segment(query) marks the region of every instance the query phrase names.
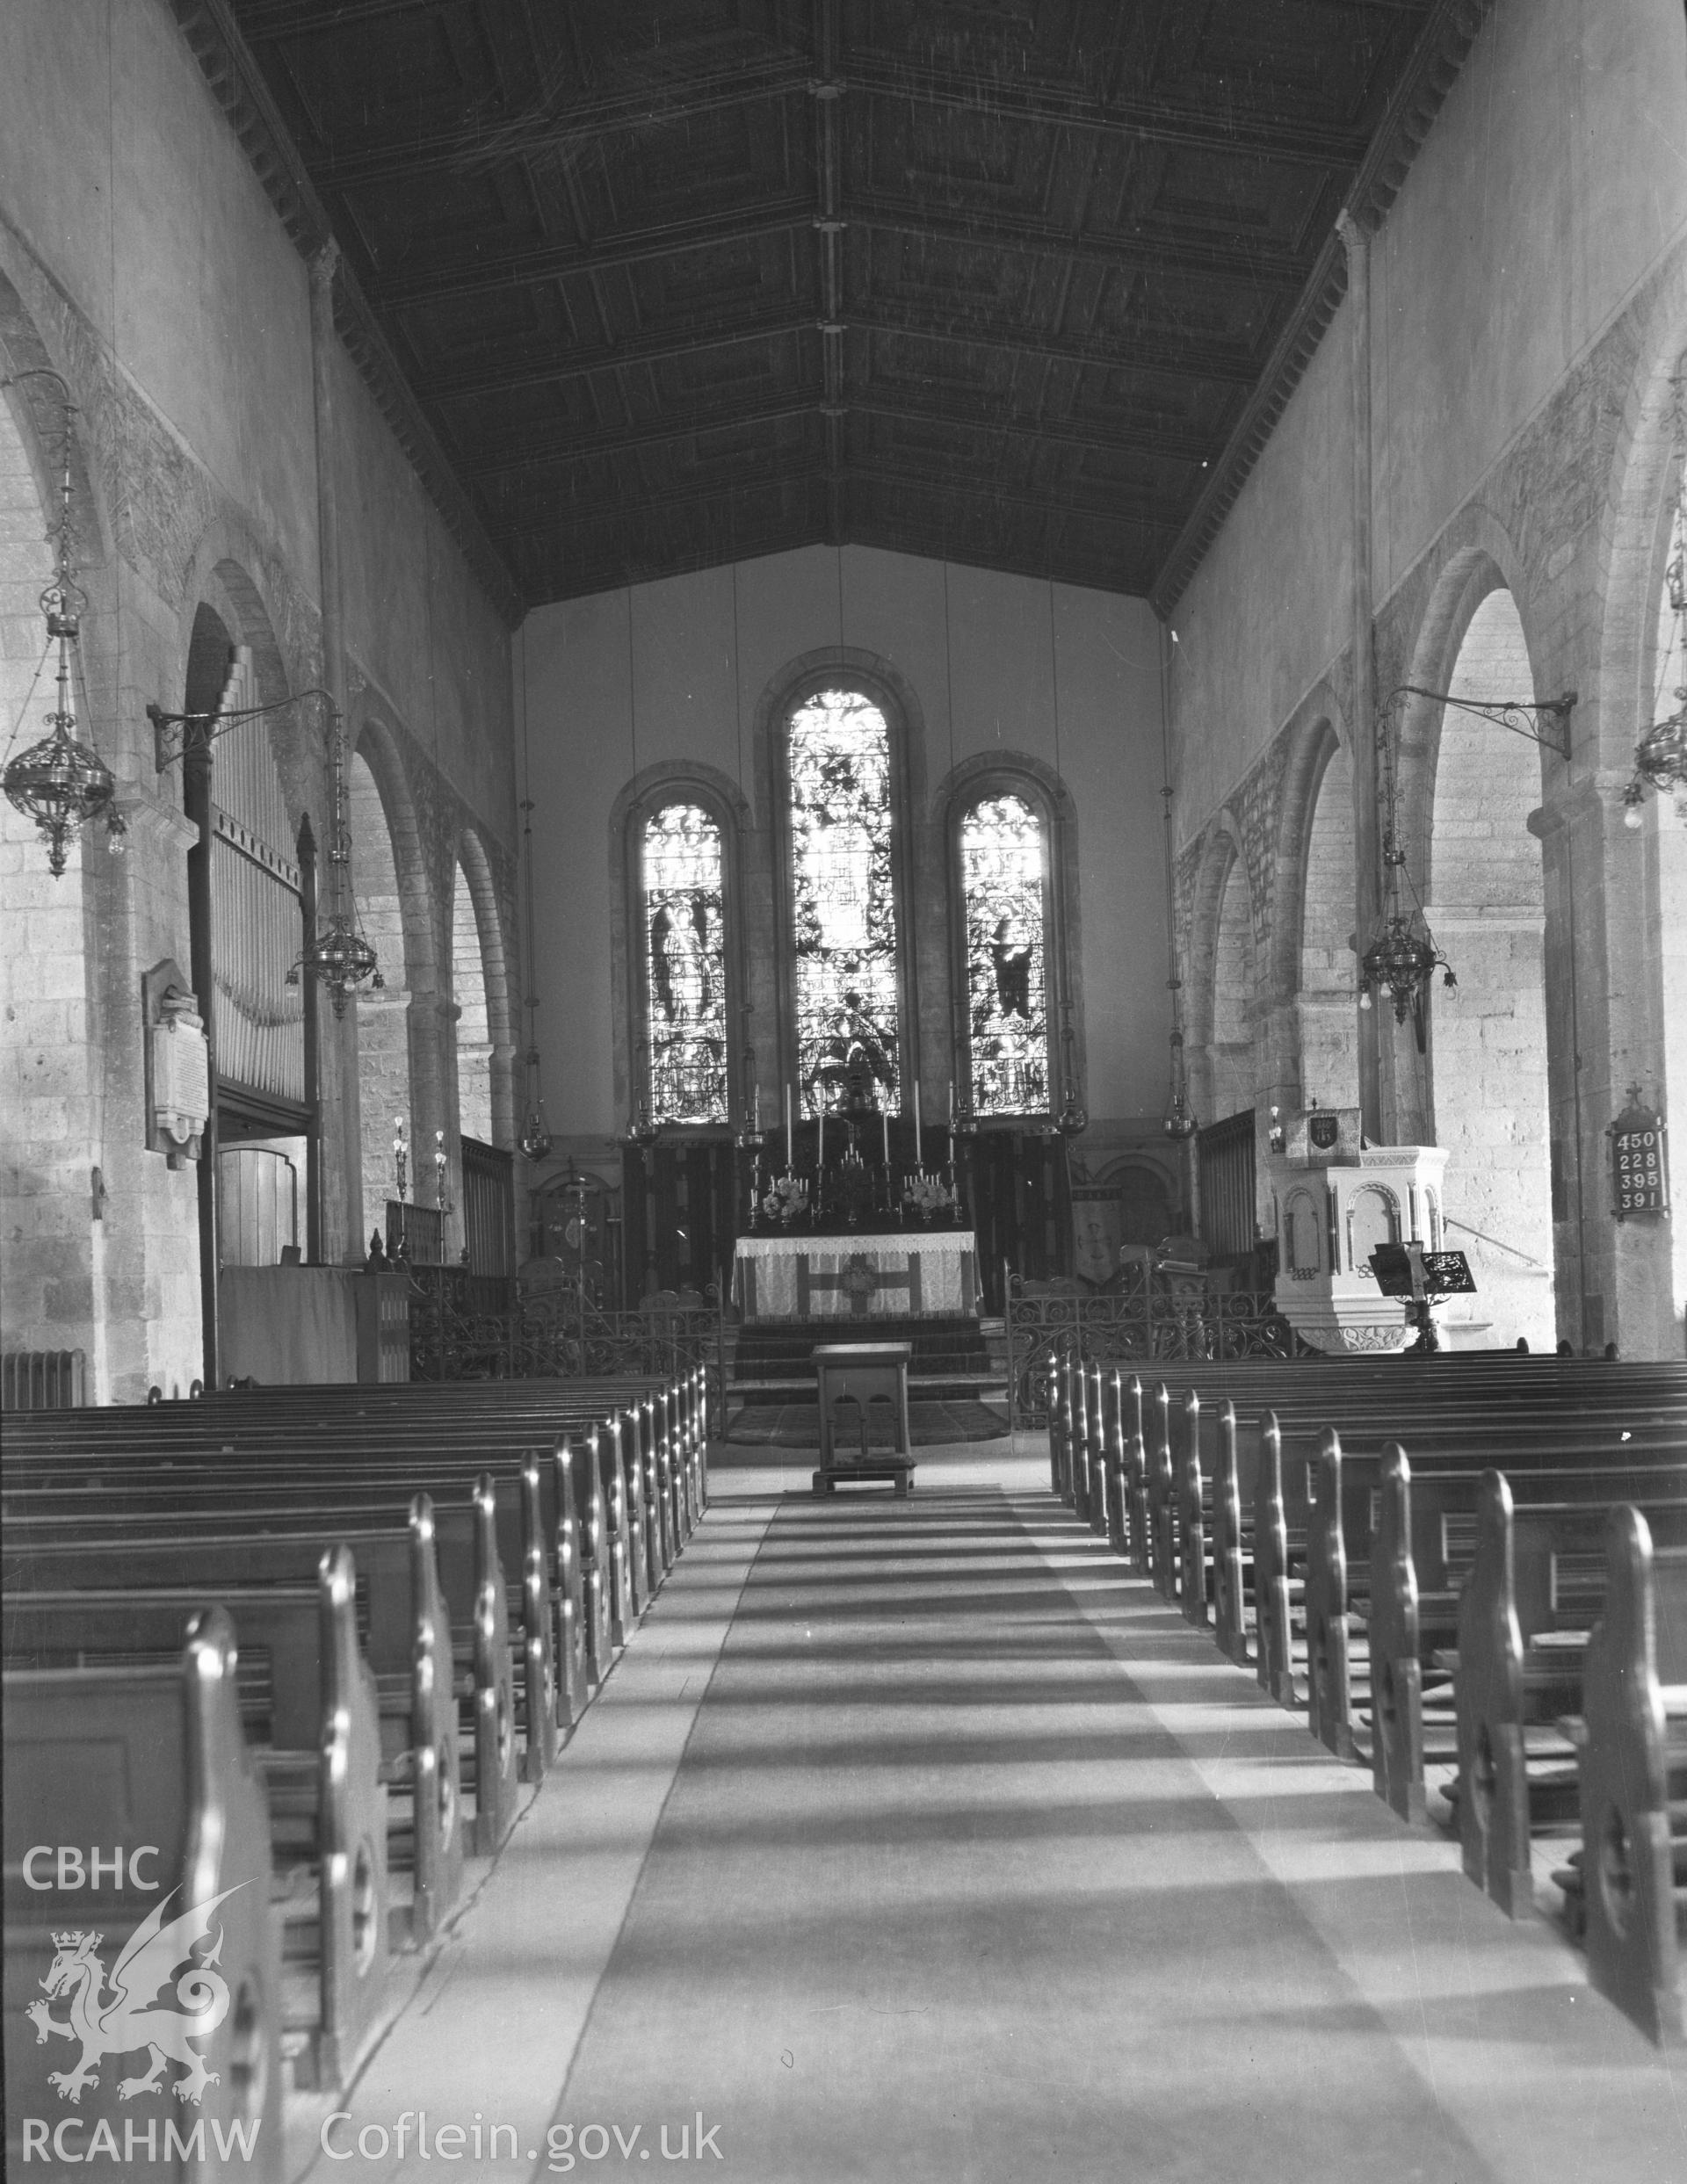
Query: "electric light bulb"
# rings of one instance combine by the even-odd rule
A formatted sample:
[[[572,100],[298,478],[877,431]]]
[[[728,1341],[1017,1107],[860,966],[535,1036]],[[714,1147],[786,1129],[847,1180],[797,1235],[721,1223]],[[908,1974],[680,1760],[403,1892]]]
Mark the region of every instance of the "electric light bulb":
[[[1643,806],[1637,802],[1626,806],[1624,814],[1623,821],[1625,828],[1631,831],[1640,831],[1644,823]]]

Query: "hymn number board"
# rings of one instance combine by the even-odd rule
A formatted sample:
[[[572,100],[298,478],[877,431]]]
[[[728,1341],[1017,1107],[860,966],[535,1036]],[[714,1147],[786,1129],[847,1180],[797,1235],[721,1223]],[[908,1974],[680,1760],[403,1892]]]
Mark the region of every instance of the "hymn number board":
[[[1655,1112],[1640,1106],[1633,1098],[1639,1088],[1631,1088],[1631,1104],[1610,1127],[1613,1171],[1614,1211],[1617,1219],[1662,1217],[1668,1210],[1667,1164],[1665,1155],[1665,1125]]]

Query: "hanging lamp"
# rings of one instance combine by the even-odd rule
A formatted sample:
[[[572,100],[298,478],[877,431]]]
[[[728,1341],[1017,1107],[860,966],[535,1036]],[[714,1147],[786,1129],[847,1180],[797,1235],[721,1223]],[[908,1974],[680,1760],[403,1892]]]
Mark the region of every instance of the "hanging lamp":
[[[1660,667],[1660,683],[1673,660],[1676,680],[1673,687],[1674,712],[1647,727],[1635,749],[1635,772],[1625,791],[1624,824],[1633,831],[1642,827],[1647,788],[1663,793],[1687,789],[1687,437],[1682,434],[1677,383],[1677,494],[1665,582],[1668,609],[1673,619],[1673,640]]]
[[[66,381],[54,371],[40,368],[15,374],[7,385],[38,378],[50,379],[61,394],[63,415],[63,448],[54,573],[39,597],[47,628],[47,651],[57,646],[56,706],[46,717],[51,734],[7,763],[0,784],[11,805],[33,821],[47,849],[49,870],[56,879],[65,872],[69,847],[92,821],[103,820],[113,853],[120,853],[127,826],[117,807],[115,779],[95,749],[76,739],[72,661],[80,677],[79,625],[89,602],[77,582],[72,516],[72,418],[76,412]]]
[[[350,877],[351,849],[344,718],[331,698],[323,694],[329,715],[329,751],[334,818],[329,853],[329,909],[286,976],[288,985],[298,985],[302,975],[309,975],[328,988],[336,1018],[343,1018],[347,999],[365,987],[378,991],[385,985],[375,951],[361,929]]]

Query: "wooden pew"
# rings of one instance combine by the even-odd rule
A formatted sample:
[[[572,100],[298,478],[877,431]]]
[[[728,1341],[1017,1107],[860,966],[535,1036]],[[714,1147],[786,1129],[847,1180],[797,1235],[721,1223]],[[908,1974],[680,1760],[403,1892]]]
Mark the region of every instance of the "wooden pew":
[[[338,1430],[400,1419],[421,1422],[435,1436],[457,1430],[468,1438],[527,1427],[539,1443],[641,1406],[656,1458],[639,1501],[656,1518],[658,1495],[669,1504],[669,1532],[678,1544],[693,1530],[706,1501],[706,1392],[701,1369],[678,1378],[505,1382],[381,1387],[277,1388],[226,1392],[200,1400],[76,1414],[72,1423],[69,1414],[31,1414],[7,1447],[4,1472],[10,1478],[44,1450],[76,1449],[91,1432],[107,1442],[117,1435],[136,1448],[175,1446],[185,1430],[206,1438],[221,1428],[230,1439],[299,1431]]]
[[[356,1530],[342,1535],[355,1559],[362,1648],[374,1678],[384,1778],[398,1801],[409,1791],[414,1886],[409,1939],[418,1944],[431,1937],[460,1893],[464,1857],[458,1703],[453,1681],[451,1622],[438,1578],[433,1507],[427,1495],[416,1496],[404,1529]],[[308,1584],[319,1564],[321,1548],[312,1530],[294,1534],[82,1537],[38,1544],[18,1558],[9,1547],[6,1564],[6,1645],[24,1645],[37,1595],[87,1594],[138,1587],[237,1598],[259,1587]]]
[[[96,2159],[101,2129],[122,2152],[111,2171],[196,2180],[225,2172],[272,2184],[282,2173],[279,1949],[269,1906],[270,1832],[264,1794],[242,1735],[235,1691],[235,1643],[228,1617],[214,1609],[195,1621],[178,1660],[166,1665],[7,1671],[4,1676],[5,1998],[4,2050],[9,2173],[21,2176],[46,2149],[24,2143],[33,2120],[76,2124],[68,2147],[81,2159]],[[162,1910],[161,1929],[185,1910],[215,1906],[198,1934],[217,1935],[214,1971],[199,1975],[205,2032],[193,2032],[193,2017],[146,2010],[105,2047],[58,2036],[77,2018],[94,1974],[112,1971],[136,1929]],[[96,1870],[92,1887],[67,1892],[29,1886],[25,1864],[32,1849],[67,1845],[127,1855],[120,1877]],[[124,2101],[123,2087],[148,2076],[197,2089],[145,2115]],[[183,1947],[163,1974],[175,1997],[192,1934],[177,1934]],[[28,1877],[59,1877],[36,1856]],[[142,1846],[156,1846],[156,1857],[136,1862]],[[147,2036],[163,2035],[149,2060]]]
[[[343,1545],[323,1551],[314,1586],[221,1586],[216,1604],[229,1616],[242,1659],[266,1655],[270,1672],[263,1713],[268,1735],[251,1750],[268,1792],[275,1899],[290,1941],[286,1956],[316,1963],[314,2004],[285,2029],[305,2036],[308,2057],[295,2063],[295,2082],[329,2087],[343,2085],[376,2021],[385,1986],[389,1950],[387,1790],[382,1781],[380,1696],[358,1642],[356,1568],[351,1551]],[[205,1604],[197,1587],[45,1592],[7,1600],[7,1664],[36,1667],[105,1666],[177,1650]],[[252,1720],[250,1696],[242,1710]]]
[[[1589,1545],[1613,1502],[1630,1499],[1636,1481],[1621,1474],[1604,1492],[1601,1479],[1580,1503],[1519,1500],[1507,1477],[1490,1471],[1481,1479],[1473,1561],[1459,1603],[1456,1686],[1459,1752],[1458,1818],[1465,1870],[1510,1916],[1534,1907],[1531,1833],[1578,1811],[1574,1743],[1559,1725],[1582,1711],[1582,1680],[1589,1632],[1605,1603],[1604,1560],[1589,1569]],[[1646,1512],[1651,1530],[1665,1527],[1673,1558],[1687,1545],[1687,1480],[1657,1481]],[[1550,1752],[1531,1753],[1530,1730],[1553,1742]],[[1565,1482],[1553,1477],[1539,1491],[1561,1493]]]
[[[173,1435],[163,1406],[150,1412],[81,1414],[93,1421],[68,1459],[34,1449],[33,1464],[17,1457],[5,1467],[7,1490],[71,1473],[104,1476],[117,1456],[129,1453],[135,1418],[160,1421],[150,1445],[168,1452],[170,1473],[195,1465],[228,1472],[229,1457],[240,1456],[239,1478],[255,1479],[262,1453],[283,1450],[289,1463],[314,1451],[365,1469],[378,1451],[389,1450],[407,1462],[426,1450],[444,1464],[418,1482],[442,1486],[455,1455],[518,1457],[535,1442],[548,1443],[547,1457],[568,1441],[553,1432],[559,1407],[585,1421],[588,1429],[575,1441],[593,1452],[598,1478],[578,1496],[584,1509],[597,1491],[605,1496],[609,1522],[590,1524],[581,1580],[593,1612],[588,1638],[612,1618],[614,1644],[621,1644],[649,1596],[653,1555],[648,1551],[644,1486],[648,1483],[653,1525],[658,1493],[666,1510],[670,1562],[700,1491],[700,1452],[682,1450],[682,1463],[653,1470],[648,1455],[654,1443],[627,1420],[599,1421],[596,1399],[577,1407],[546,1400],[542,1420],[531,1424],[522,1416],[418,1422],[413,1405],[375,1407],[373,1416],[351,1428],[337,1414],[322,1416],[320,1405],[290,1404],[291,1422],[254,1414],[215,1398],[203,1405],[170,1407],[190,1423]],[[560,1601],[565,1598],[566,1564],[582,1559],[577,1543],[570,1553],[554,1558],[554,1586]],[[607,1666],[608,1643],[590,1645],[588,1674],[597,1681]],[[568,1521],[545,1486],[540,1492],[560,1538]],[[522,1550],[506,1535],[503,1549],[511,1566],[520,1568]],[[594,1580],[594,1549],[600,1545],[606,1566]],[[70,1438],[62,1431],[50,1438],[62,1447]],[[601,1603],[593,1596],[599,1588],[613,1593]]]
[[[1687,1555],[1655,1552],[1645,1517],[1631,1506],[1612,1510],[1606,1533],[1605,1614],[1589,1641],[1583,1678],[1584,1735],[1579,1773],[1587,1946],[1593,1983],[1660,2044],[1679,2045],[1686,2036],[1678,1934],[1687,1885]]]
[[[528,1736],[522,1769],[530,1780],[539,1780],[555,1756],[558,1729],[579,1718],[590,1667],[583,1627],[585,1573],[573,1501],[573,1456],[559,1450],[547,1464],[530,1454],[517,1478],[481,1475],[496,1499],[496,1555],[505,1572],[521,1573],[510,1600],[523,1631],[520,1697]],[[446,1487],[461,1477],[457,1457],[426,1462],[406,1439],[387,1457],[358,1441],[344,1450],[315,1444],[298,1456],[238,1461],[214,1451],[183,1451],[167,1466],[127,1471],[117,1491],[117,1515],[103,1514],[101,1521],[162,1522],[168,1515],[197,1515],[227,1530],[246,1521],[244,1512],[297,1493],[304,1508],[319,1509],[325,1534],[357,1508],[372,1515],[398,1510],[409,1487],[425,1482]],[[51,1523],[75,1524],[90,1501],[104,1508],[112,1492],[109,1465],[79,1488],[73,1481],[8,1490],[5,1508],[24,1537]],[[459,1624],[468,1626],[479,1580],[460,1564],[447,1587],[457,1598]]]

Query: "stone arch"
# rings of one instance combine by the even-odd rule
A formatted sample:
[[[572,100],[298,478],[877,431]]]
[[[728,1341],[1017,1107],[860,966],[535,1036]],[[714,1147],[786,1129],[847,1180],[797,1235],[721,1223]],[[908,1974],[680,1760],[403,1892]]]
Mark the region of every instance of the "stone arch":
[[[1272,995],[1292,1005],[1293,1075],[1284,1088],[1292,1102],[1350,1107],[1358,1104],[1357,957],[1352,943],[1357,908],[1350,755],[1338,730],[1327,687],[1295,734],[1286,769],[1276,875],[1276,906],[1271,954]]]
[[[96,1392],[108,1394],[104,1300],[90,1206],[90,1163],[101,1161],[103,1119],[96,1048],[100,1016],[96,946],[98,920],[91,867],[108,855],[102,829],[69,844],[63,875],[54,879],[33,822],[0,798],[0,911],[9,944],[0,953],[0,1053],[8,1082],[0,1104],[0,1313],[8,1349],[83,1349]],[[0,716],[14,756],[50,733],[46,717],[56,703],[40,597],[55,565],[48,539],[57,496],[44,490],[62,456],[62,410],[55,388],[50,406],[25,397],[47,381],[0,389]],[[72,697],[79,715],[84,705],[79,689]],[[78,459],[72,423],[73,477]]]
[[[166,705],[178,705],[186,688],[199,608],[209,605],[227,631],[231,642],[250,653],[252,686],[258,704],[281,706],[264,724],[294,830],[308,814],[319,848],[325,847],[329,817],[326,808],[328,711],[324,701],[302,695],[315,682],[315,664],[293,656],[279,634],[286,624],[286,610],[267,569],[262,547],[243,524],[232,516],[220,515],[202,532],[188,568],[177,626],[177,654]],[[182,769],[175,765],[168,772],[177,778]],[[296,694],[299,703],[283,704]]]
[[[1220,813],[1208,833],[1192,904],[1189,1019],[1191,1096],[1197,1117],[1206,1124],[1220,1120],[1254,1104],[1257,1074],[1252,1040],[1257,989],[1251,889],[1238,829],[1228,809]]]
[[[516,1046],[507,945],[490,857],[479,834],[472,826],[463,830],[456,845],[452,914],[452,991],[457,1010],[457,1135],[469,1135],[509,1150],[516,1138],[513,1072]],[[468,1077],[468,1097],[465,1100],[465,1064]]]
[[[1432,699],[1413,698],[1401,712],[1401,832],[1408,876],[1421,888],[1427,922],[1459,978],[1458,988],[1431,987],[1429,1051],[1420,1061],[1409,1032],[1393,1032],[1395,1084],[1415,1074],[1416,1092],[1401,1105],[1427,1117],[1431,1140],[1449,1148],[1444,1211],[1452,1245],[1470,1254],[1479,1295],[1447,1311],[1452,1338],[1466,1320],[1473,1341],[1551,1347],[1555,1338],[1543,862],[1531,818],[1541,798],[1546,751],[1500,726]],[[1415,650],[1413,682],[1483,702],[1536,697],[1536,680],[1522,611],[1490,538],[1452,553],[1431,595]]]
[[[1679,631],[1665,605],[1665,580],[1683,484],[1683,404],[1687,402],[1687,261],[1679,257],[1650,307],[1610,479],[1602,540],[1603,610],[1598,633],[1598,779],[1612,787],[1633,774],[1635,743],[1645,726],[1676,711]],[[1648,789],[1637,809],[1638,828],[1607,828],[1611,986],[1633,999],[1609,1029],[1611,1076],[1600,1123],[1626,1103],[1628,1083],[1640,1083],[1642,1099],[1670,1117],[1687,1116],[1687,798],[1662,796]],[[1674,1212],[1665,1224],[1615,1223],[1615,1287],[1624,1354],[1679,1356],[1687,1324],[1687,1219]]]

